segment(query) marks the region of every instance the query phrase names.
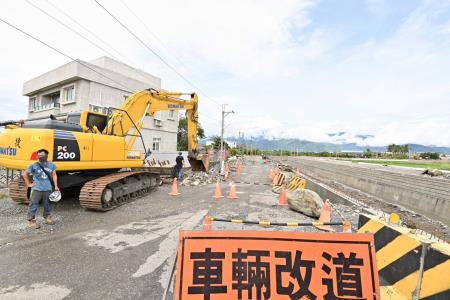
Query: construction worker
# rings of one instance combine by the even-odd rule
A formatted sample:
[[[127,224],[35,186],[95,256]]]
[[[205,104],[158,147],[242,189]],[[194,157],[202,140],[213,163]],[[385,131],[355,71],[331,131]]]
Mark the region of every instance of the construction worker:
[[[42,200],[44,209],[43,215],[45,224],[51,225],[55,224],[50,215],[53,206],[49,199],[50,194],[54,191],[60,191],[57,183],[56,166],[51,162],[47,161],[49,152],[45,149],[41,149],[37,151],[38,157],[38,161],[30,165],[22,175],[27,187],[31,188],[30,202],[27,216],[29,221],[28,226],[30,228],[37,229],[41,227],[36,223],[35,215],[39,207],[40,200],[41,202]],[[30,176],[32,176],[33,181],[30,183]]]
[[[181,180],[183,176],[184,159],[182,155],[182,152],[177,153],[179,154],[176,158],[176,168],[175,166],[176,172],[176,176],[178,180]]]

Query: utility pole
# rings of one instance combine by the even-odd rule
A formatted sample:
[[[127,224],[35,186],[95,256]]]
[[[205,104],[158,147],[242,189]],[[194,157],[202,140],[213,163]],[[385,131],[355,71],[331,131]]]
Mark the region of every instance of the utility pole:
[[[230,114],[233,113],[234,115],[234,111],[225,111],[226,107],[227,104],[223,104],[222,107],[222,113],[221,132],[221,136],[220,155],[220,174],[222,175],[224,171],[224,131],[225,117]]]

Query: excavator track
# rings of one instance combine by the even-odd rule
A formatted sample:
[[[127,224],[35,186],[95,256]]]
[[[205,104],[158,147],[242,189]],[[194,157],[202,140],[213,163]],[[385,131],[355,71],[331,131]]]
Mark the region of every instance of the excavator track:
[[[102,211],[107,211],[115,208],[123,204],[146,194],[159,185],[159,175],[153,173],[142,171],[132,171],[130,172],[120,172],[108,175],[86,182],[81,189],[79,197],[81,207],[93,210]]]
[[[25,183],[23,179],[21,177],[16,179],[15,179],[10,183],[8,187],[9,189],[9,195],[12,200],[18,203],[28,204],[29,203],[29,199],[27,197],[27,192],[28,188]]]

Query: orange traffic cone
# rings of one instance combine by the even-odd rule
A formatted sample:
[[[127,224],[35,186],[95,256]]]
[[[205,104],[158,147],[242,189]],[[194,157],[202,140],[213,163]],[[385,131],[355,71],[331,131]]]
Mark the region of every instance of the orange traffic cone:
[[[273,177],[272,184],[273,185],[277,185],[278,181],[277,182],[278,176],[278,174],[277,174]]]
[[[328,201],[330,200],[326,199],[323,206],[321,214],[319,218],[318,223],[330,222],[331,220],[330,202]],[[330,225],[321,225],[317,224],[319,225],[313,225],[319,229],[326,231],[334,231],[331,227]]]
[[[241,175],[242,170],[242,166],[240,160],[237,164],[237,168],[236,171],[237,175]]]
[[[205,231],[209,231],[212,230],[212,218],[210,216],[206,216],[204,220],[203,226],[203,230]]]
[[[351,226],[351,222],[349,221],[345,221],[347,220],[343,221],[343,232],[346,233],[351,233],[352,231]]]
[[[230,199],[238,199],[238,197],[236,191],[236,187],[234,183],[235,182],[231,182],[230,186],[230,190],[228,195],[227,198]]]
[[[274,170],[273,169],[270,169],[269,175],[270,179],[274,180],[273,179],[275,175],[274,172]]]
[[[280,206],[284,206],[288,205],[287,198],[286,186],[283,182],[282,187],[282,189],[280,193],[280,195],[278,199],[278,205]]]
[[[177,178],[174,178],[172,186],[171,191],[169,194],[169,195],[176,196],[180,195],[180,192],[179,194],[178,189]]]
[[[228,163],[225,163],[224,168],[224,172],[227,173],[229,172],[229,167]]]
[[[216,184],[214,196],[212,196],[216,199],[223,198],[222,192],[221,190],[221,186],[219,180],[218,180]]]

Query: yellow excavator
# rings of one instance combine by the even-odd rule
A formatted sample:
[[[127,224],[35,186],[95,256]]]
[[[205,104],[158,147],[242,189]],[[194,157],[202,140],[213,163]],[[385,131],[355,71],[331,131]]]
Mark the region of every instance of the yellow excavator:
[[[88,111],[67,114],[63,118],[54,116],[44,119],[20,121],[8,121],[0,123],[5,129],[0,134],[0,166],[11,170],[24,170],[37,159],[37,150],[43,148],[49,151],[49,160],[56,164],[57,168],[59,186],[63,193],[79,193],[80,206],[90,209],[104,211],[114,208],[132,199],[149,192],[159,184],[159,174],[147,171],[143,168],[146,158],[151,154],[146,149],[140,130],[142,128],[145,116],[153,116],[156,112],[166,110],[186,110],[188,128],[188,158],[193,170],[207,170],[209,162],[207,154],[200,154],[197,148],[198,104],[198,97],[194,92],[190,94],[149,89],[134,93],[117,109],[111,108],[107,114]],[[28,203],[27,188],[21,176],[9,185],[10,196],[15,202]],[[144,151],[133,149],[137,138],[142,139]],[[181,98],[188,96],[187,100]]]

